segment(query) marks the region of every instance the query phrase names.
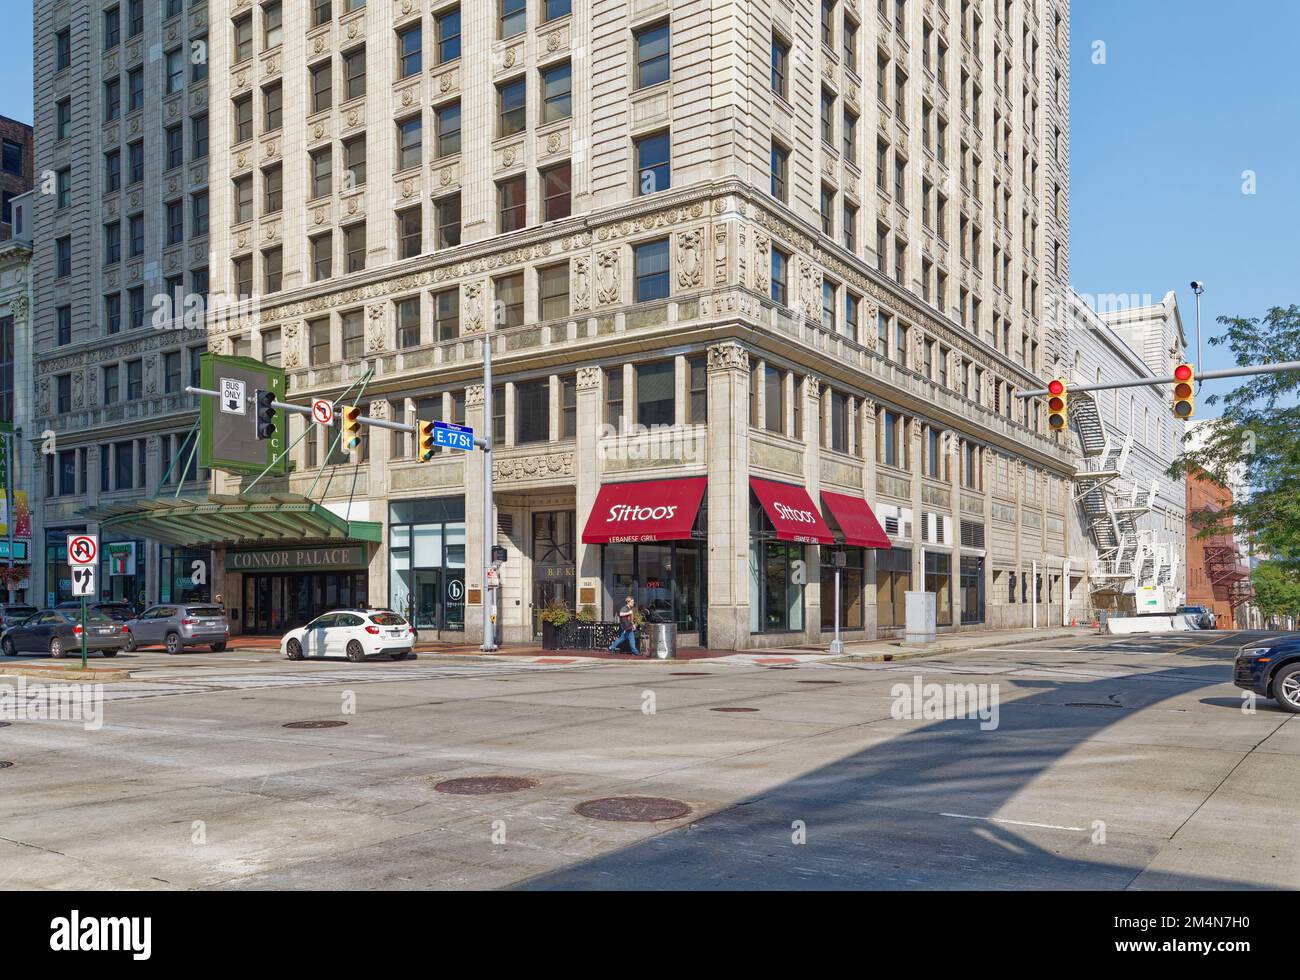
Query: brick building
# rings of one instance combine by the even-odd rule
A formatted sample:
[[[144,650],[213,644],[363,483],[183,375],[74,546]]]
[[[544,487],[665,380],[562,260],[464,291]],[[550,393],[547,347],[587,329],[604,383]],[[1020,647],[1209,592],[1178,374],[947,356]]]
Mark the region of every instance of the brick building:
[[[1195,521],[1195,515],[1206,511],[1218,512],[1232,505],[1233,493],[1200,469],[1193,469],[1186,477],[1187,498],[1186,505],[1187,522],[1186,543],[1187,568],[1186,575],[1186,604],[1205,606],[1215,612],[1219,629],[1236,629],[1237,610],[1251,597],[1250,571],[1241,554],[1235,537],[1229,532],[1206,538],[1196,537],[1200,527]]]
[[[7,240],[14,236],[12,206],[13,200],[32,189],[34,177],[34,151],[33,130],[31,126],[0,115],[0,241]]]

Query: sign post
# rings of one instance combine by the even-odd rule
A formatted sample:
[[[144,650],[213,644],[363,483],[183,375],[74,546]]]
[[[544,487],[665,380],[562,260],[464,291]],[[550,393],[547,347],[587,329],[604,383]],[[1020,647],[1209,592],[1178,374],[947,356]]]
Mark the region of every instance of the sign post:
[[[95,574],[98,558],[98,534],[70,533],[67,537],[67,557],[73,574],[74,592],[81,597],[81,648],[82,670],[87,669],[87,596],[95,587]]]

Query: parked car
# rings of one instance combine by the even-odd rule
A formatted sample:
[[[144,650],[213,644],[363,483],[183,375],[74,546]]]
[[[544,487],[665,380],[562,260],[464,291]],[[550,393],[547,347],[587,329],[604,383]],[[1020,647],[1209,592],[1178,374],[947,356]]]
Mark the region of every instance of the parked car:
[[[1199,629],[1215,629],[1217,621],[1213,611],[1202,605],[1182,605],[1177,608],[1176,615],[1185,615],[1194,618]]]
[[[362,662],[369,656],[385,654],[395,661],[413,657],[415,633],[406,619],[395,612],[371,609],[347,609],[328,612],[304,626],[290,631],[281,639],[281,651],[289,660],[301,660],[307,657],[345,657],[354,662]]]
[[[0,606],[0,629],[18,624],[40,611],[36,606],[23,604],[6,604]]]
[[[104,600],[87,602],[87,609],[101,613],[120,623],[125,623],[135,616],[135,607],[128,601]],[[80,614],[81,600],[66,600],[57,604],[54,608]]]
[[[186,604],[169,603],[152,606],[126,624],[129,632],[128,651],[159,644],[164,645],[168,654],[178,654],[188,647],[208,645],[213,652],[220,652],[226,648],[229,638],[229,627],[222,607],[208,603]]]
[[[48,652],[51,657],[60,658],[81,652],[82,628],[79,609],[74,613],[66,609],[54,608],[38,612],[17,625],[6,628],[0,636],[0,648],[6,656],[17,656],[23,653]],[[124,625],[99,612],[87,612],[85,637],[87,651],[99,651],[104,657],[114,657],[126,645],[129,638]]]
[[[1255,641],[1240,649],[1235,660],[1234,683],[1238,687],[1275,700],[1284,710],[1300,714],[1300,636],[1288,636]]]

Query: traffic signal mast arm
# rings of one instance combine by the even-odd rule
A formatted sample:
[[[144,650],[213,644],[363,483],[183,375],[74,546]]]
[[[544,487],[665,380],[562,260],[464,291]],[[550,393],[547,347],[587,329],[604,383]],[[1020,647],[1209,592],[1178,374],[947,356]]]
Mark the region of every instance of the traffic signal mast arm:
[[[1295,371],[1300,372],[1300,361],[1198,372],[1199,381]],[[1166,377],[1143,378],[1120,381],[1077,385],[1069,385],[1070,392],[1082,392],[1178,383],[1180,379],[1171,375]],[[1024,398],[1041,397],[1051,394],[1048,388],[1038,390],[1020,391],[1014,393],[1015,397]]]
[[[418,433],[417,426],[405,423],[363,416],[359,416],[354,420],[360,424],[406,433]],[[272,407],[289,412],[310,416],[312,412],[310,405],[304,405],[277,401],[273,401]],[[216,391],[188,385],[184,390],[186,394],[215,398],[220,398],[221,394]],[[488,448],[488,439],[476,435],[474,442],[480,448]],[[336,413],[345,407],[342,402],[334,403]],[[247,399],[249,403],[254,403],[256,396],[248,395]]]

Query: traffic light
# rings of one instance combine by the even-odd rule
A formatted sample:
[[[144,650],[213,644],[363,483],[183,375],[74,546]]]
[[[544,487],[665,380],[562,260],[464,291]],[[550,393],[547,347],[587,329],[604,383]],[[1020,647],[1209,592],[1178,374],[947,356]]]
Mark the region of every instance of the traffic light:
[[[433,421],[417,421],[416,425],[418,441],[418,459],[423,462],[432,459],[436,450],[434,442],[434,431],[435,427]]]
[[[362,438],[360,418],[362,409],[358,406],[349,406],[344,408],[343,415],[343,436],[344,448],[348,451],[354,450],[361,444]]]
[[[1173,413],[1175,417],[1184,420],[1192,417],[1194,412],[1194,403],[1193,399],[1195,382],[1193,365],[1184,363],[1176,366],[1174,370],[1173,407]]]
[[[276,398],[275,392],[269,390],[259,389],[256,393],[255,429],[257,439],[264,440],[273,438],[277,431],[277,427],[275,423],[276,409],[274,405]]]
[[[1048,382],[1048,423],[1050,430],[1058,432],[1065,431],[1068,426],[1068,388],[1066,380],[1058,378]]]

